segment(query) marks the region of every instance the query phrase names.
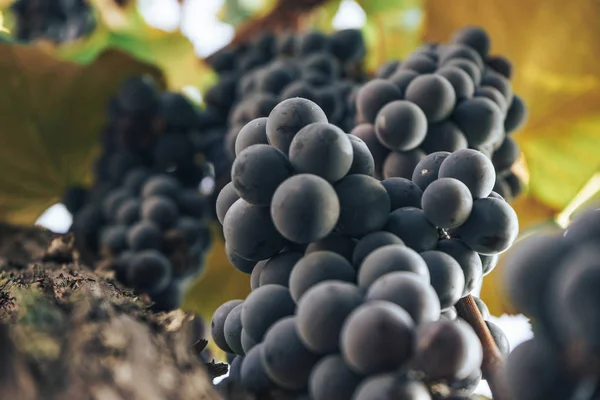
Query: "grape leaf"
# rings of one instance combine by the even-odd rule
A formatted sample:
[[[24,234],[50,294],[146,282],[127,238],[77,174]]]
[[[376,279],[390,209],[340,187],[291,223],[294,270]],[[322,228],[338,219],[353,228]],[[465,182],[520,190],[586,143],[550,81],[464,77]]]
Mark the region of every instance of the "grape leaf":
[[[267,14],[271,11],[277,2],[276,0],[260,0],[256,1],[234,0],[225,0],[220,10],[217,15],[222,22],[228,23],[234,26],[237,26],[246,21],[253,18],[258,18]]]
[[[120,51],[110,51],[102,53],[95,62],[86,66],[58,60],[34,47],[0,43],[0,120],[3,124],[0,139],[0,220],[23,224],[32,224],[47,207],[59,201],[64,189],[74,183],[90,183],[93,160],[98,150],[98,135],[105,122],[107,102],[124,79],[141,74],[150,74],[160,81],[162,77],[157,69],[133,59]]]

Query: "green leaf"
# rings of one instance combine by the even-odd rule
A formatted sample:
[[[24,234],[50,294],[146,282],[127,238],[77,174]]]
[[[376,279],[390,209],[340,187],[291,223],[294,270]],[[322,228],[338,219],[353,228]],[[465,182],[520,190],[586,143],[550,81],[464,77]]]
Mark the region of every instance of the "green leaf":
[[[267,14],[274,7],[278,0],[226,0],[217,15],[222,22],[228,23],[234,26],[237,26],[251,19],[258,18]]]
[[[400,9],[406,8],[407,1],[399,0],[356,0],[356,1],[366,13],[368,18],[370,15],[388,12],[394,12]]]
[[[0,136],[0,220],[23,224],[32,224],[47,207],[59,201],[65,188],[75,183],[90,183],[93,162],[98,150],[98,136],[106,121],[106,107],[109,99],[125,79],[148,73],[162,83],[162,74],[155,68],[133,59],[123,52],[111,51],[102,53],[95,62],[85,66],[59,60],[34,47],[0,43],[0,119],[2,123],[2,132]]]

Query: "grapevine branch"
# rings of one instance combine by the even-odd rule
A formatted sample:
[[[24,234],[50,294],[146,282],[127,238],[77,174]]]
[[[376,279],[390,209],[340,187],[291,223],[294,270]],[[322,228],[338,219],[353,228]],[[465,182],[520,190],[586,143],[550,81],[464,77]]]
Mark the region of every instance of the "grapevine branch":
[[[459,301],[456,306],[459,316],[469,323],[473,328],[482,343],[483,351],[483,357],[482,372],[490,387],[494,400],[512,400],[507,383],[503,365],[503,359],[489,330],[472,296],[468,295]]]

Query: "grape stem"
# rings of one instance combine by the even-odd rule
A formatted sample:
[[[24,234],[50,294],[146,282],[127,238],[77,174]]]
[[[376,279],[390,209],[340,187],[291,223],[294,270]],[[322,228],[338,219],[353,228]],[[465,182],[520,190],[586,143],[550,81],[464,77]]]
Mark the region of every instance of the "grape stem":
[[[489,385],[494,400],[512,400],[508,386],[503,366],[503,358],[481,314],[473,297],[469,295],[458,301],[456,308],[459,316],[471,325],[481,342],[483,349],[483,355],[482,372]]]

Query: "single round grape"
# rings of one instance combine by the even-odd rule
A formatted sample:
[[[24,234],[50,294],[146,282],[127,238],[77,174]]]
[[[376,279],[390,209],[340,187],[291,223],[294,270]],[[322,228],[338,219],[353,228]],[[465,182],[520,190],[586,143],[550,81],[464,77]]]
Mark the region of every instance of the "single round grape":
[[[327,77],[332,80],[338,79],[340,72],[340,66],[337,60],[333,57],[327,51],[323,51],[312,54],[301,61],[302,66],[303,70],[314,70],[321,73]]]
[[[232,266],[234,266],[237,270],[246,274],[251,274],[257,262],[251,260],[247,260],[241,257],[233,251],[230,248],[226,242],[225,245],[225,252],[228,259]]]
[[[429,57],[423,54],[416,53],[412,53],[406,58],[398,68],[398,70],[409,70],[414,71],[420,74],[432,73],[436,70],[437,66],[437,62]]]
[[[274,386],[270,379],[266,373],[262,360],[263,358],[264,344],[260,343],[247,352],[242,363],[240,373],[240,385],[249,392],[259,394],[265,393],[271,389]]]
[[[356,272],[350,263],[343,257],[338,254],[328,251],[317,251],[306,255],[296,263],[290,275],[289,281],[289,285],[292,298],[298,303],[304,294],[313,286],[323,281],[334,280],[354,283],[356,280]]]
[[[458,319],[454,321],[441,320],[429,323],[420,327],[417,333],[417,339],[415,361],[415,365],[426,374],[429,379],[438,380],[436,379],[462,380],[481,367],[483,356],[483,351],[479,339],[469,324]]]
[[[446,60],[441,64],[444,66],[456,66],[464,71],[470,76],[474,83],[475,87],[479,86],[482,78],[482,73],[480,68],[477,63],[471,60],[464,58],[451,58]]]
[[[464,275],[465,287],[462,296],[465,296],[473,291],[479,283],[483,276],[482,263],[479,254],[469,248],[465,243],[458,239],[444,239],[439,242],[436,250],[443,252],[449,255],[457,261],[462,270]]]
[[[518,235],[519,227],[517,215],[510,205],[504,201],[492,198],[482,198],[475,201],[470,215],[466,222],[455,230],[456,232],[465,243],[471,248],[481,254],[492,254],[501,253],[508,249],[513,243]]]
[[[374,123],[378,112],[387,104],[391,102],[402,98],[401,93],[394,84],[382,79],[373,79],[361,87],[358,92],[356,99],[356,105],[357,113],[361,122]]]
[[[310,398],[314,400],[346,400],[351,399],[353,393],[363,378],[354,372],[347,366],[340,354],[332,354],[323,358],[316,364],[311,373],[309,379],[309,388]]]
[[[514,95],[507,112],[506,117],[504,121],[504,128],[507,133],[511,133],[516,131],[520,129],[525,123],[528,117],[528,110],[526,105],[520,96]]]
[[[449,60],[458,59],[467,60],[472,62],[477,66],[480,71],[483,71],[484,65],[482,57],[472,48],[467,45],[459,43],[448,44],[439,49],[440,54],[439,59],[441,64],[446,64]]]
[[[266,127],[267,117],[261,117],[251,121],[244,125],[237,136],[235,147],[235,154],[236,156],[245,149],[255,144],[268,144],[266,132]]]
[[[100,244],[102,249],[109,252],[111,254],[115,255],[120,253],[128,248],[128,244],[127,235],[128,230],[126,226],[122,225],[112,225],[104,228],[101,234]]]
[[[294,169],[298,173],[310,173],[321,177],[332,183],[337,181],[344,177],[350,169],[353,159],[353,152],[352,145],[346,134],[342,130],[336,126],[328,123],[313,123],[302,128],[294,137],[290,145],[289,152],[290,161]]]
[[[507,104],[511,104],[514,96],[514,93],[509,80],[500,74],[495,72],[491,70],[487,70],[485,74],[483,75],[481,83],[482,86],[490,86],[495,88],[502,93],[503,96],[506,100]]]
[[[376,116],[375,125],[376,134],[382,145],[392,150],[401,151],[406,151],[411,150],[419,146],[425,138],[427,130],[427,119],[423,111],[416,105],[410,101],[402,100],[395,100],[383,106]]]
[[[566,242],[572,245],[578,245],[588,241],[600,241],[600,209],[592,209],[581,213],[575,216],[564,234]]]
[[[361,288],[367,288],[373,284],[377,279],[389,273],[402,271],[415,273],[424,281],[429,282],[430,277],[427,265],[421,256],[415,251],[403,245],[394,244],[382,246],[370,253],[364,260],[360,267],[358,275],[358,283]]]
[[[333,232],[328,236],[318,241],[310,243],[305,250],[305,255],[318,251],[330,251],[340,255],[350,262],[352,262],[354,252],[356,245],[356,240],[336,232]]]
[[[317,122],[327,123],[328,121],[326,116],[322,109],[315,103],[307,99],[299,98],[294,98],[281,101],[269,114],[266,126],[266,132],[269,144],[287,154],[293,138],[302,128],[312,123]]]
[[[262,69],[257,71],[257,90],[264,93],[269,93],[277,95],[289,84],[295,80],[292,73],[284,67],[281,67],[275,64],[271,64]]]
[[[242,329],[241,334],[241,341],[242,349],[244,352],[244,354],[246,354],[254,347],[259,343],[253,339],[246,333],[244,329]]]
[[[224,327],[227,317],[231,311],[239,305],[243,304],[243,300],[230,300],[217,308],[212,317],[211,324],[211,336],[213,340],[218,347],[224,351],[228,353],[233,353],[233,351],[226,342]]]
[[[345,235],[359,237],[371,232],[381,229],[386,223],[390,210],[390,199],[384,187],[377,179],[364,175],[355,174],[346,176],[334,185],[334,189],[339,199],[340,211],[336,227],[337,231]],[[302,223],[306,224],[303,219]]]
[[[307,32],[302,35],[297,37],[296,42],[296,56],[305,56],[312,53],[320,51],[324,51],[330,47],[330,38],[323,33],[315,30],[310,30],[312,31]]]
[[[285,154],[276,148],[265,144],[258,144],[249,147],[239,153],[233,163],[231,171],[231,181],[238,195],[248,203],[258,206],[269,206],[274,193],[278,186],[293,174],[292,166]]]
[[[251,290],[254,290],[260,286],[260,276],[262,272],[262,270],[268,259],[264,260],[262,260],[257,263],[256,264],[252,271],[251,276],[250,282],[251,286]]]
[[[479,97],[486,98],[490,100],[498,106],[504,115],[506,114],[508,107],[506,100],[502,93],[494,87],[490,86],[480,86],[475,89],[474,96]]]
[[[373,125],[369,123],[358,124],[351,132],[351,135],[359,138],[364,141],[372,154],[375,166],[375,176],[380,175],[382,170],[383,164],[385,159],[389,153],[389,150],[382,145],[376,135],[375,129]]]
[[[405,99],[414,103],[422,109],[429,123],[433,123],[440,122],[450,116],[454,108],[456,101],[456,95],[450,82],[444,77],[440,75],[428,74],[418,76],[412,80],[406,90]]]
[[[109,220],[113,220],[116,219],[117,211],[122,204],[127,200],[132,198],[132,194],[127,188],[122,187],[113,190],[109,192],[105,198],[102,203],[102,208],[105,218]]]
[[[414,349],[415,338],[414,323],[409,314],[398,305],[385,301],[371,301],[357,308],[348,316],[343,325],[340,340],[340,345],[342,356],[350,368],[359,374],[372,374],[396,370],[412,357]]]
[[[264,265],[260,274],[259,282],[259,286],[270,284],[277,284],[283,286],[288,287],[290,278],[291,271],[299,260],[303,257],[303,253],[290,251],[291,252],[282,252],[270,258]]]
[[[378,248],[388,245],[404,245],[403,241],[392,233],[384,231],[377,231],[366,235],[357,243],[352,255],[352,262],[356,270],[358,270],[366,257]]]
[[[282,318],[293,314],[295,310],[295,304],[287,288],[279,285],[265,285],[257,288],[250,293],[244,302],[242,313],[242,324],[247,334],[256,341],[260,342],[269,328],[277,321]]]
[[[442,151],[429,154],[421,159],[414,169],[412,176],[412,181],[420,187],[423,192],[432,182],[437,181],[440,167],[442,163],[450,154],[450,152]],[[421,203],[416,207],[420,207],[422,203]]]
[[[239,382],[241,377],[241,368],[243,361],[245,357],[242,355],[236,355],[230,363],[229,370],[228,379],[230,379],[235,382]]]
[[[162,254],[156,250],[145,250],[135,254],[131,260],[128,272],[127,281],[137,290],[151,294],[158,293],[167,288],[171,279],[172,273],[171,265],[168,259]]]
[[[312,369],[319,359],[319,356],[307,349],[298,336],[296,316],[290,316],[281,319],[272,325],[267,332],[263,340],[262,362],[266,372],[273,382],[282,388],[295,391],[305,389],[308,385],[308,380]]]
[[[453,178],[441,178],[434,181],[424,190],[422,198],[422,210],[429,221],[436,226],[447,229],[451,229],[461,226],[469,217],[473,204],[473,200],[469,189],[465,184],[458,180]]]
[[[479,298],[480,297],[472,296],[483,318],[483,319],[487,321],[490,317],[490,313],[488,308],[486,304]]]
[[[292,177],[283,182],[276,190],[271,203],[271,216],[276,229],[287,239],[296,243],[310,243],[321,239],[330,234],[340,218],[340,202],[333,187],[324,179],[315,175],[307,174],[300,174]]]
[[[511,61],[504,56],[500,55],[494,56],[488,56],[485,61],[487,66],[496,72],[508,79],[512,78],[513,72],[513,66]]]
[[[359,29],[342,29],[333,33],[328,37],[331,43],[330,50],[335,57],[341,61],[345,62],[357,60],[361,60],[365,55],[366,49],[365,41],[361,32]]]
[[[387,79],[396,86],[399,90],[401,94],[401,98],[404,98],[406,89],[413,79],[420,75],[418,73],[409,69],[398,69]]]
[[[476,26],[468,26],[461,29],[454,34],[452,38],[452,43],[460,43],[468,46],[477,51],[479,55],[483,58],[487,57],[491,46],[491,41],[486,31],[480,27]]]
[[[285,240],[279,233],[273,224],[268,208],[251,205],[242,199],[238,199],[230,208],[225,217],[223,225],[224,238],[232,250],[241,257],[248,260],[260,260],[268,258],[275,255],[282,249],[285,244]]]
[[[498,326],[493,323],[489,321],[485,321],[485,322],[500,353],[503,357],[507,357],[510,352],[510,344],[504,332]]]
[[[440,303],[437,294],[431,285],[426,281],[412,272],[390,272],[380,277],[369,286],[365,300],[369,301],[374,300],[383,300],[391,302],[398,305],[408,312],[413,320],[417,325],[438,320],[440,316]]]
[[[516,162],[520,155],[520,150],[518,145],[515,140],[511,137],[507,135],[502,142],[501,146],[493,153],[492,158],[492,162],[497,172],[503,172],[509,170],[515,162]]]
[[[435,73],[444,77],[448,80],[454,89],[458,101],[470,98],[474,95],[475,87],[473,81],[469,75],[463,70],[456,66],[450,66],[446,65],[435,71]]]
[[[200,219],[204,218],[210,210],[209,209],[209,198],[195,189],[184,189],[180,191],[177,203],[180,213],[192,217]]]
[[[151,249],[159,249],[162,244],[162,233],[159,227],[154,222],[145,220],[143,221],[139,221],[130,228],[127,234],[128,245],[131,250],[136,251]]]
[[[425,153],[419,148],[405,152],[396,152],[396,151],[389,153],[384,162],[383,169],[383,175],[386,179],[394,177],[398,177],[410,179],[415,168],[420,161],[425,157]]]
[[[243,303],[239,304],[230,311],[226,317],[223,327],[224,337],[227,344],[232,351],[236,354],[241,355],[245,355],[241,342],[241,336],[242,328],[241,315],[242,311]]]
[[[153,196],[164,196],[176,200],[178,196],[181,189],[181,186],[178,181],[174,178],[170,176],[164,175],[157,175],[151,177],[147,179],[142,188],[142,197],[145,198]]]
[[[121,203],[117,210],[116,217],[116,221],[120,224],[127,225],[131,225],[139,220],[140,216],[140,201],[135,198],[129,198]]]
[[[384,230],[392,233],[399,237],[409,247],[417,252],[421,252],[434,249],[437,245],[438,241],[438,233],[436,228],[427,218],[421,209],[413,207],[404,207],[396,210],[391,213],[385,226]]]
[[[339,348],[339,338],[342,326],[347,316],[363,302],[363,291],[353,284],[340,281],[330,281],[318,283],[307,290],[298,303],[296,312],[299,337],[308,349],[317,354],[327,354],[337,352]]]
[[[202,243],[205,239],[203,236],[207,233],[207,229],[204,221],[200,220],[187,216],[181,216],[177,221],[175,225],[174,230],[181,234],[185,240],[186,244],[191,247],[199,243]]]
[[[431,279],[431,284],[437,293],[439,298],[442,310],[452,306],[462,297],[465,290],[465,279],[463,271],[457,261],[451,256],[443,252],[434,250],[430,250],[420,254],[427,266]]]
[[[474,199],[486,198],[492,191],[496,177],[494,168],[492,163],[487,157],[477,150],[467,149],[463,149],[455,152],[448,156],[441,164],[438,175],[441,178],[453,178],[457,179],[466,185],[469,189]]]
[[[404,207],[421,207],[422,190],[410,179],[398,177],[393,177],[384,180],[381,182],[388,194],[391,204],[391,211]]]
[[[495,137],[497,130],[502,130],[503,116],[502,110],[490,99],[483,97],[474,97],[462,101],[457,105],[452,114],[452,119],[464,134],[471,146],[479,146],[487,143]]]
[[[394,374],[379,374],[371,376],[363,380],[354,393],[352,400],[395,400],[399,399],[422,400],[433,400],[426,386],[422,383],[418,381],[404,381]]]
[[[177,220],[179,215],[178,209],[176,203],[168,197],[159,195],[153,195],[155,196],[145,197],[141,205],[141,215],[143,219],[151,221],[157,224],[162,229],[167,229],[173,226]]]
[[[398,68],[401,63],[400,61],[396,60],[390,60],[381,64],[377,69],[376,74],[375,72],[375,77],[381,79],[386,79],[392,75]]]
[[[374,176],[375,172],[375,163],[374,158],[367,144],[357,136],[351,135],[346,135],[352,144],[353,154],[353,161],[348,174],[362,174],[370,176]]]
[[[230,207],[240,198],[235,189],[232,182],[230,182],[222,188],[217,197],[216,202],[216,209],[217,217],[220,223],[223,224],[225,216]]]

